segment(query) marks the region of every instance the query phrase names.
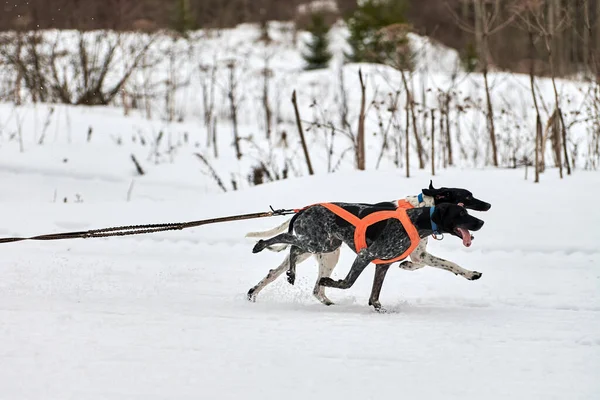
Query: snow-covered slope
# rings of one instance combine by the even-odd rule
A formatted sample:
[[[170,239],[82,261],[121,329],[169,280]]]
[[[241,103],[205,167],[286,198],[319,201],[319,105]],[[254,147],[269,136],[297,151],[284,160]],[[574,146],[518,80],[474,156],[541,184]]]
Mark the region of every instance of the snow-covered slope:
[[[92,139],[139,149],[146,156],[162,131],[161,152],[170,152],[158,162],[173,161],[186,145],[207,158],[228,185],[233,178],[238,187],[247,187],[251,169],[265,163],[271,174],[305,175],[305,166],[299,142],[291,99],[292,91],[297,90],[299,106],[311,152],[316,173],[354,169],[353,143],[348,134],[356,134],[360,105],[359,68],[363,72],[367,86],[366,140],[368,169],[388,169],[403,165],[406,98],[400,72],[389,67],[369,64],[342,64],[347,32],[343,26],[335,26],[330,33],[334,57],[328,69],[304,72],[302,56],[307,32],[295,34],[290,24],[272,22],[270,26],[271,43],[259,42],[260,32],[254,25],[241,25],[234,29],[193,32],[188,40],[160,34],[156,37],[147,54],[148,67],[133,74],[125,89],[124,96],[117,96],[111,110],[77,112],[58,106],[52,113],[43,105],[14,108],[10,105],[0,105],[0,146],[17,146],[17,140],[7,143],[19,130],[29,132],[24,139],[24,149],[29,152],[45,131],[44,144],[84,141],[89,127],[93,132]],[[440,109],[445,103],[446,95],[450,95],[449,120],[455,164],[462,167],[479,167],[491,164],[482,74],[464,72],[456,52],[422,37],[410,34],[415,56],[415,70],[408,78],[416,103],[418,131],[429,162],[432,137],[430,111],[435,109],[436,164],[443,165],[442,138],[439,127]],[[488,74],[494,110],[500,165],[509,166],[526,158],[532,162],[535,127],[535,111],[527,76],[496,72]],[[558,89],[569,130],[567,144],[569,156],[578,168],[597,166],[600,162],[594,154],[595,112],[589,85],[567,80],[558,80]],[[140,33],[116,37],[113,32],[88,32],[86,37],[90,45],[106,38],[124,43],[117,50],[114,69],[106,82],[108,88],[131,61],[125,52],[151,40]],[[78,33],[70,31],[46,31],[44,35],[46,52],[57,42],[59,51],[78,60]],[[554,109],[554,95],[550,79],[538,78],[536,88],[544,127]],[[235,160],[229,94],[233,84],[243,159]],[[209,142],[205,114],[212,107],[218,140],[218,158]],[[271,115],[271,138],[266,140],[265,92]],[[118,116],[123,114],[123,100],[135,108],[128,111],[131,117],[124,124]],[[76,73],[65,56],[60,71]],[[415,141],[411,136],[411,163],[417,165]],[[128,155],[124,158],[115,151],[115,163],[131,164]],[[546,150],[547,165],[553,164],[549,141]],[[345,108],[348,125],[342,123]],[[199,165],[194,155],[190,165]],[[333,137],[331,125],[338,129]],[[31,100],[23,93],[23,102]]]

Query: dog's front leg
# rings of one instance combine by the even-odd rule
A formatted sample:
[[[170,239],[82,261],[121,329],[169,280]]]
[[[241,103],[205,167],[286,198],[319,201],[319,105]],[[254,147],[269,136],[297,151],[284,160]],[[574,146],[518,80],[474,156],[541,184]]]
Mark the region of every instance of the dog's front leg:
[[[419,243],[416,249],[415,248],[411,254],[410,252],[410,261],[405,261],[401,263],[397,266],[408,271],[414,271],[422,268],[428,266],[423,262],[423,258],[427,252],[427,238],[423,238]]]
[[[406,270],[413,271],[422,268],[426,266],[426,264],[421,261],[417,262],[413,261],[405,261],[399,264],[399,268]]]
[[[373,306],[376,311],[380,312],[385,311],[381,306],[379,299],[384,279],[391,264],[377,264],[376,267],[372,289],[372,291],[369,300],[369,305]]]
[[[483,275],[480,272],[467,270],[452,262],[432,255],[428,253],[425,253],[422,258],[423,262],[427,265],[454,273],[455,275],[459,275],[469,280],[475,280],[479,279]]]
[[[364,250],[359,253],[345,279],[336,281],[331,278],[320,278],[319,284],[323,286],[332,287],[340,289],[347,289],[352,286],[363,271],[369,264],[374,258],[367,256],[367,252]]]
[[[413,271],[422,268],[426,266],[422,259],[426,253],[427,242],[427,238],[423,238],[415,249],[410,255],[411,261],[405,261],[398,265],[402,269]]]

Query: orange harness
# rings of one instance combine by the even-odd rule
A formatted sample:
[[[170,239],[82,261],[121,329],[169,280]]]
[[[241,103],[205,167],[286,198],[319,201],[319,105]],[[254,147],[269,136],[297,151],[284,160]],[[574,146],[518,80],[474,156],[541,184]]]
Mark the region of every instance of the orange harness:
[[[356,252],[359,252],[367,247],[366,238],[366,232],[368,227],[378,222],[385,220],[394,218],[400,221],[409,236],[411,243],[410,247],[401,255],[389,260],[384,260],[378,259],[371,261],[375,264],[385,264],[399,261],[405,258],[418,246],[420,239],[418,232],[405,211],[414,207],[405,200],[397,200],[398,208],[394,210],[379,211],[372,213],[361,219],[341,207],[331,203],[321,203],[317,204],[326,208],[355,227],[355,232],[354,237]]]
[[[397,200],[397,206],[400,208],[406,209],[410,209],[414,208],[408,201],[404,199],[399,199],[401,200]]]

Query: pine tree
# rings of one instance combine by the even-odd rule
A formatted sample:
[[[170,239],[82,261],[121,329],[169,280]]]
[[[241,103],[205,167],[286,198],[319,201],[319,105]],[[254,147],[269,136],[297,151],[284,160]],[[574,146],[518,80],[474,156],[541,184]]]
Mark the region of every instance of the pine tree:
[[[352,49],[352,53],[345,56],[352,62],[367,62],[384,63],[387,58],[389,58],[389,53],[394,51],[394,45],[383,40],[381,32],[382,28],[407,22],[405,16],[407,8],[407,0],[364,0],[359,5],[355,11],[346,20],[350,35],[348,41]]]
[[[172,23],[172,27],[177,31],[184,34],[189,30],[192,30],[194,27],[194,21],[193,23],[190,7],[190,0],[175,0],[174,5]]]
[[[314,13],[311,17],[311,23],[308,29],[311,35],[311,38],[309,42],[305,43],[308,49],[308,53],[304,53],[303,57],[307,64],[305,69],[312,70],[326,68],[332,56],[331,52],[329,50],[329,41],[328,37],[329,27],[326,23],[325,16],[321,13]]]

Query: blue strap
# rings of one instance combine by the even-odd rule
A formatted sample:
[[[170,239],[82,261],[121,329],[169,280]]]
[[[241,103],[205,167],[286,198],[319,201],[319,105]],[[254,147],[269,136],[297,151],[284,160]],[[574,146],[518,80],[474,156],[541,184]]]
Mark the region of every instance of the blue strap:
[[[430,220],[432,229],[434,234],[440,234],[440,232],[438,232],[438,228],[436,223],[431,219],[433,214],[435,210],[435,207],[430,207]]]
[[[421,193],[417,196],[418,198],[418,202],[421,203],[423,202],[423,194]]]

